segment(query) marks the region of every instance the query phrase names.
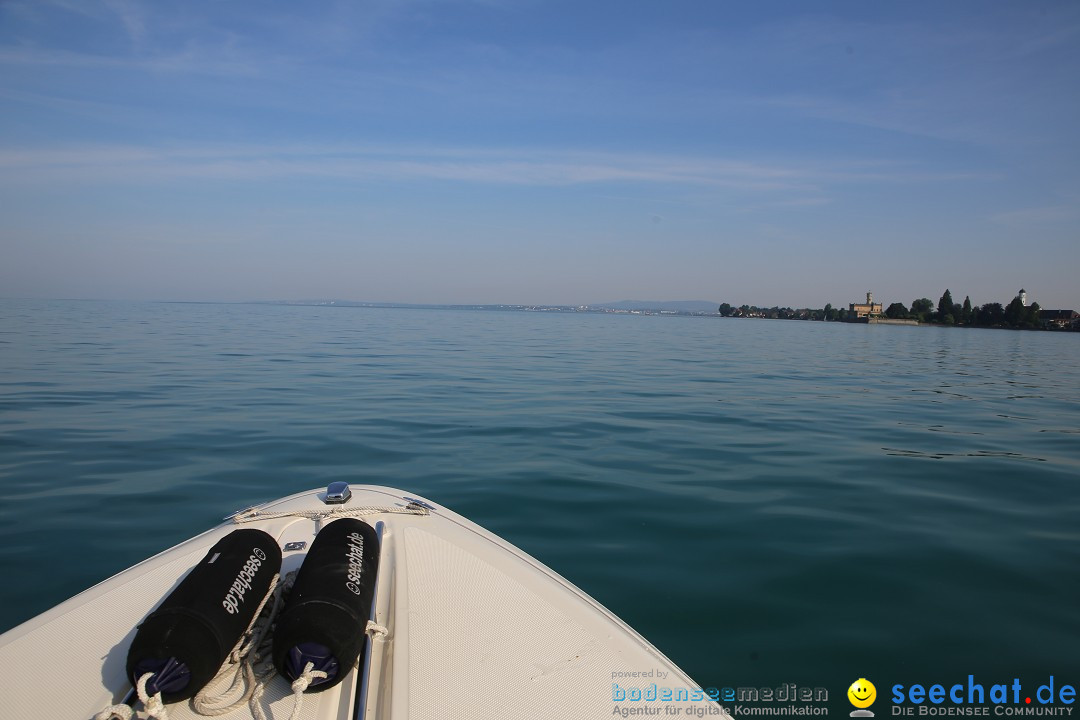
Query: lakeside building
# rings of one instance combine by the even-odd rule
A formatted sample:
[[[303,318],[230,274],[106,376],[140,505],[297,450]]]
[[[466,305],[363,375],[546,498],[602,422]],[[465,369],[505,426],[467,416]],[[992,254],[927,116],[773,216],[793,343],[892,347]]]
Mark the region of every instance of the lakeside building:
[[[1080,314],[1073,310],[1039,310],[1039,321],[1045,327],[1055,327],[1059,329],[1080,329]]]
[[[1039,325],[1045,329],[1074,330],[1080,330],[1080,313],[1069,309],[1039,309],[1038,316]],[[1028,295],[1025,289],[1021,288],[1017,296],[1025,308],[1029,306]]]
[[[882,303],[874,303],[872,293],[868,291],[866,294],[866,303],[849,303],[849,310],[854,313],[857,319],[866,318],[883,314]]]

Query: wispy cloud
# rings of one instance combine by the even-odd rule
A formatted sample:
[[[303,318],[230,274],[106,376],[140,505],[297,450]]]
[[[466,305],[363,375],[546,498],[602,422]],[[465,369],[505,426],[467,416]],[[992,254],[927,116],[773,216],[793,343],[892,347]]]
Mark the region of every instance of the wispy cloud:
[[[841,183],[870,182],[925,182],[929,180],[971,179],[975,174],[936,173],[925,169],[866,163],[779,164],[722,158],[703,158],[672,155],[603,153],[565,150],[440,147],[287,146],[208,146],[165,149],[129,145],[36,149],[0,149],[0,178],[29,182],[137,182],[193,179],[254,181],[314,177],[361,181],[376,180],[404,181],[421,180],[531,186],[554,186],[611,183],[650,183],[726,189],[782,196],[776,201],[788,206],[823,205],[825,187]]]

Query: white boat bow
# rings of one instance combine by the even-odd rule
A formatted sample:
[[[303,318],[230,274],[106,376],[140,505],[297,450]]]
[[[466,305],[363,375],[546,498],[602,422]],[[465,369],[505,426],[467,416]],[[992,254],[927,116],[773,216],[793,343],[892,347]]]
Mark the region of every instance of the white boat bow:
[[[326,691],[306,696],[299,716],[310,720],[364,718],[371,720],[474,720],[478,718],[606,718],[624,709],[677,707],[679,716],[719,713],[719,707],[696,691],[699,686],[641,636],[581,590],[513,545],[436,503],[396,489],[356,485],[347,501],[327,504],[327,490],[306,491],[237,514],[222,525],[167,550],[91,588],[0,636],[0,685],[6,717],[86,718],[127,696],[132,686],[125,673],[126,654],[139,624],[219,540],[238,527],[255,527],[272,535],[283,549],[282,576],[299,567],[321,527],[341,516],[360,517],[375,529],[381,545],[368,648],[361,667],[353,668],[345,681]],[[295,699],[287,681],[277,675],[266,683],[259,705],[268,718],[289,718]],[[200,717],[191,702],[178,702],[165,707],[171,720]],[[221,717],[252,717],[245,703]]]

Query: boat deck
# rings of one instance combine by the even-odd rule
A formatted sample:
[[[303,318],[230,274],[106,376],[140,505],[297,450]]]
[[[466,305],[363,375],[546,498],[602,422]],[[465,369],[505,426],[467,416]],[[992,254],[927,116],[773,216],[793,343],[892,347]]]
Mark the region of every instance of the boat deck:
[[[236,527],[257,527],[276,537],[280,543],[311,543],[321,526],[334,518],[309,515],[366,507],[385,508],[361,516],[379,533],[381,546],[373,619],[388,632],[372,634],[365,663],[333,689],[305,696],[300,717],[311,719],[446,720],[484,718],[597,718],[611,716],[616,705],[641,706],[646,702],[613,701],[613,677],[622,688],[658,686],[692,690],[697,685],[639,635],[579,589],[525,553],[450,510],[395,489],[359,485],[346,505],[326,506],[323,491],[310,491],[260,506],[241,526],[229,521],[105,581],[0,637],[0,683],[10,717],[37,716],[45,706],[53,717],[86,717],[123,698],[131,687],[124,676],[125,655],[139,622],[161,601],[215,542]],[[268,718],[288,718],[295,702],[287,682],[276,675],[267,685],[261,705]],[[284,552],[282,575],[300,567],[306,551]],[[188,702],[167,706],[170,719],[199,717]],[[426,515],[403,513],[415,501],[431,509]],[[250,718],[245,704],[222,718]],[[693,700],[661,703],[676,706],[716,704]],[[651,671],[654,675],[640,681],[620,679]]]

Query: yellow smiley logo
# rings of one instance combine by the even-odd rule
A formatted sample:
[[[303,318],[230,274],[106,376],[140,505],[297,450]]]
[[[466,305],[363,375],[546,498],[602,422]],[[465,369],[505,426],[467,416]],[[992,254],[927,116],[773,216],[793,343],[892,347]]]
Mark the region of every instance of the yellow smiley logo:
[[[873,704],[876,698],[876,688],[872,683],[864,678],[860,678],[850,685],[847,693],[849,700],[854,707],[862,709],[866,708]]]

